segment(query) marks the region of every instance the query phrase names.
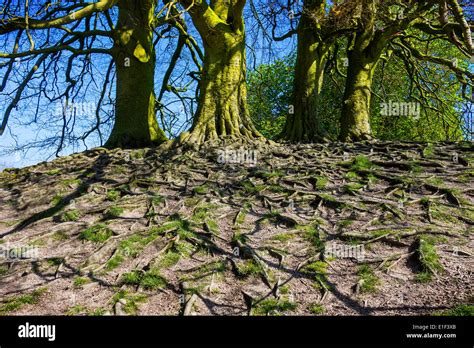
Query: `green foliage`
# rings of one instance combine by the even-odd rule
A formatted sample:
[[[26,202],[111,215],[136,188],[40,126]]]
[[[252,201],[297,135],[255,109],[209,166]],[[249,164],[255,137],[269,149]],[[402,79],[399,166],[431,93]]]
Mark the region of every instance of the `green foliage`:
[[[60,204],[63,198],[62,196],[57,194],[57,195],[54,196],[51,202],[52,205],[56,207],[57,206]]]
[[[381,102],[415,102],[422,100],[420,92],[410,81],[412,74],[406,72],[402,62],[394,55],[385,65],[380,64],[375,75],[373,90],[376,95],[382,95],[384,99],[375,98],[372,108],[371,123],[374,134],[377,138],[385,140],[429,141],[460,140],[461,136],[461,96],[459,84],[455,82],[454,74],[433,63],[423,62],[422,66],[424,85],[431,90],[431,94],[425,94],[426,98],[420,108],[421,113],[419,118],[407,116],[388,116],[381,115]],[[466,68],[470,62],[459,51],[456,47],[442,40],[429,40],[414,44],[425,53],[437,56],[446,57],[450,60],[457,58],[460,67]]]
[[[73,285],[76,287],[81,287],[85,284],[86,284],[91,281],[87,278],[81,277],[76,277],[74,280]]]
[[[407,72],[403,63],[396,55],[392,55],[384,64],[379,64],[375,72],[372,89],[374,94],[371,107],[371,126],[375,137],[384,140],[427,141],[460,140],[462,136],[461,128],[462,122],[461,111],[463,102],[460,91],[460,86],[452,72],[443,69],[438,65],[428,62],[421,63],[423,73],[424,85],[433,92],[423,95],[410,80],[414,72]],[[248,100],[251,117],[258,130],[268,138],[273,139],[281,132],[292,101],[295,55],[293,54],[285,58],[276,60],[270,64],[263,64],[248,73]],[[317,114],[322,127],[329,137],[334,138],[339,134],[339,119],[342,105],[345,79],[337,74],[330,75],[326,72],[321,93],[319,97]],[[469,67],[469,59],[463,56],[456,47],[443,40],[427,40],[414,45],[424,53],[458,60],[459,66],[465,69]],[[390,101],[397,103],[415,103],[422,101],[419,118],[414,115],[397,116],[381,115],[382,104]],[[340,38],[339,58],[344,58],[346,43]],[[429,156],[429,148],[425,154]]]
[[[430,281],[433,274],[437,272],[443,271],[443,267],[439,261],[439,257],[436,251],[435,245],[436,239],[425,235],[421,235],[419,241],[417,252],[422,267],[422,271],[417,275],[416,280],[420,282],[426,282]]]
[[[106,269],[111,270],[117,268],[124,260],[123,256],[118,254],[116,255],[115,255],[107,261],[106,265]]]
[[[82,239],[98,243],[102,243],[104,242],[113,235],[113,231],[105,225],[103,224],[98,224],[90,227],[85,230],[80,234],[79,238]]]
[[[282,313],[282,312],[294,310],[296,307],[295,303],[285,299],[281,299],[277,300],[278,299],[269,298],[271,299],[266,299],[262,301],[256,305],[252,312],[255,315],[278,315]]]
[[[76,221],[81,217],[81,213],[77,210],[75,208],[74,210],[70,210],[65,212],[61,215],[60,220],[63,222],[67,222]]]
[[[36,290],[29,294],[8,298],[4,300],[3,304],[0,305],[0,315],[3,315],[12,311],[19,309],[27,304],[36,304],[39,300],[42,295],[46,292],[46,288],[41,288]]]
[[[310,242],[318,251],[322,250],[324,247],[324,240],[323,240],[320,232],[317,226],[312,225],[308,225],[306,226],[298,226],[298,229],[300,229],[305,232],[304,233],[304,238]]]
[[[351,167],[351,171],[356,172],[362,171],[364,170],[368,170],[374,167],[373,163],[365,156],[361,155],[360,155],[354,159]]]
[[[358,270],[358,275],[361,281],[361,285],[360,290],[363,293],[369,292],[373,292],[377,291],[377,287],[380,283],[380,280],[376,275],[373,269],[368,265],[361,265]]]
[[[115,201],[119,200],[121,195],[120,191],[112,189],[112,190],[107,191],[107,193],[106,195],[107,199],[111,201]]]
[[[152,268],[145,272],[139,270],[135,270],[131,272],[125,273],[122,277],[122,283],[130,285],[139,285],[148,290],[159,289],[166,287],[168,281],[162,276],[157,268]]]
[[[442,312],[436,313],[437,315],[446,316],[474,316],[474,305],[462,304],[454,307],[448,310]]]
[[[325,309],[323,305],[319,304],[312,304],[309,308],[309,309],[312,314],[319,315],[324,313],[325,311]]]
[[[252,276],[260,274],[262,271],[260,265],[252,259],[249,259],[237,264],[237,272],[239,276],[244,277]]]
[[[250,71],[247,76],[248,88],[248,104],[251,118],[258,130],[266,137],[270,139],[275,139],[280,133],[284,126],[291,102],[294,74],[295,54],[282,59],[278,59],[271,64],[263,64],[257,67],[254,71]]]
[[[197,194],[206,194],[208,192],[208,188],[206,184],[204,184],[199,186],[198,186],[193,189],[193,191]]]
[[[122,207],[118,207],[114,206],[116,207],[110,207],[110,208],[106,210],[105,215],[108,218],[115,218],[119,217],[123,214],[124,210]]]
[[[165,255],[160,261],[160,266],[164,268],[168,268],[173,266],[178,262],[180,258],[180,254],[176,252],[172,251],[168,251]]]
[[[123,307],[123,311],[124,309],[125,313],[133,315],[137,313],[138,309],[138,304],[146,301],[147,300],[147,296],[143,294],[131,294],[124,290],[121,290],[113,296],[111,300],[112,304],[113,305],[114,305],[121,300],[125,300],[125,304]]]

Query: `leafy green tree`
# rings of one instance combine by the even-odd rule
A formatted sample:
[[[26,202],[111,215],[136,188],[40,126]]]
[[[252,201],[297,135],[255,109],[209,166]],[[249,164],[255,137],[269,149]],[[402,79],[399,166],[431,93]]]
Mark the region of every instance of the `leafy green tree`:
[[[264,64],[260,65],[254,70],[249,72],[247,80],[249,93],[248,96],[248,102],[250,115],[257,129],[266,137],[270,139],[276,139],[282,130],[288,113],[292,98],[292,92],[294,71],[295,57],[293,54],[282,59],[277,59],[273,64]]]

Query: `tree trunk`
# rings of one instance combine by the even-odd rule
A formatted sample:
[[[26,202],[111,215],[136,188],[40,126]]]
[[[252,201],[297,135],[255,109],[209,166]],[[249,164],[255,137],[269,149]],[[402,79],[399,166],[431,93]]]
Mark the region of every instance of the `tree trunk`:
[[[347,75],[341,119],[341,126],[340,139],[343,141],[354,141],[371,139],[370,114],[371,96],[372,92],[371,90],[375,69],[377,65],[377,60],[367,58],[365,54],[358,51],[351,51],[348,56],[349,62],[349,66]]]
[[[155,55],[153,43],[153,31],[151,27],[155,5],[155,0],[120,0],[119,5],[119,17],[116,32],[115,45],[116,53],[115,58],[117,78],[116,89],[115,122],[112,132],[106,144],[109,147],[142,147],[160,144],[167,139],[158,125],[155,114],[154,73],[155,69]]]
[[[324,17],[324,2],[318,1],[306,0],[304,4],[304,9],[297,30],[297,55],[295,69],[295,75],[292,100],[293,100],[292,108],[289,112],[281,138],[294,142],[303,141],[309,141],[309,142],[321,140],[324,136],[324,131],[318,115],[318,110],[319,98],[323,83],[325,66],[329,49],[331,46],[331,40],[323,42],[318,38],[322,35],[320,27],[316,25],[312,17],[319,12]]]
[[[190,11],[191,17],[201,36],[204,47],[204,60],[203,69],[199,86],[199,94],[198,105],[189,137],[187,141],[199,144],[209,140],[214,140],[225,137],[252,139],[262,137],[251,121],[247,104],[245,32],[241,11],[237,13],[231,13],[238,5],[229,6],[232,1],[217,3],[213,9],[205,8],[207,14],[203,16],[197,4],[194,11]]]

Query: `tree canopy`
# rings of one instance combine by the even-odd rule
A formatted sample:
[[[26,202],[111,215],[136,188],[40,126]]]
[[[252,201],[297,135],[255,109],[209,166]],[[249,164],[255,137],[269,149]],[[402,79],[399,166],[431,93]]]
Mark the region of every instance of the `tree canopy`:
[[[473,52],[472,36],[473,9],[468,1],[448,0],[399,1],[391,0],[324,1],[320,0],[290,1],[201,0],[197,1],[115,0],[54,2],[50,1],[8,0],[0,9],[0,99],[2,103],[1,135],[6,131],[12,117],[16,125],[36,127],[42,138],[19,145],[15,148],[54,147],[57,155],[70,146],[138,147],[163,144],[169,139],[195,144],[227,137],[252,141],[268,138],[295,142],[316,141],[339,138],[346,142],[373,138],[433,140],[460,139],[468,127],[463,120],[462,107],[471,100],[473,80],[471,61]]]

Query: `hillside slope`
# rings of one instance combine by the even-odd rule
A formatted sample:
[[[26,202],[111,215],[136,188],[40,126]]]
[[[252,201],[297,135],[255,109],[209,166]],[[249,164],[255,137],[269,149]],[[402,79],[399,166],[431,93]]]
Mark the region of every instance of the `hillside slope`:
[[[74,314],[205,315],[209,314],[244,315],[248,314],[409,315],[434,313],[473,302],[474,147],[472,143],[448,144],[425,144],[369,142],[350,145],[338,143],[319,145],[258,145],[239,149],[239,144],[224,144],[220,147],[204,147],[199,151],[178,149],[168,153],[158,149],[126,150],[108,150],[100,148],[22,169],[3,170],[0,178],[0,314]],[[239,159],[241,163],[221,163]]]

